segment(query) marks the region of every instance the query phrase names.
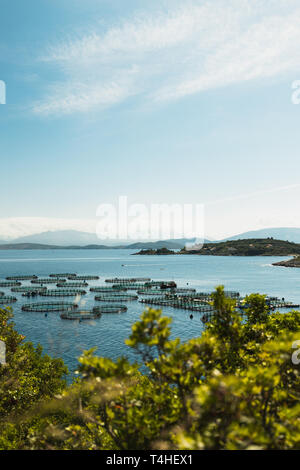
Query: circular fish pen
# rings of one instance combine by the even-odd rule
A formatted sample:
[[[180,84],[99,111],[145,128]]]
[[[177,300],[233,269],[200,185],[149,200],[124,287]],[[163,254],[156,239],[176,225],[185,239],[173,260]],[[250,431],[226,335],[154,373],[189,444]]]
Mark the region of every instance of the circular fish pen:
[[[88,285],[88,283],[86,282],[71,282],[63,283],[59,282],[56,286],[56,287],[61,288],[72,288],[87,287]]]
[[[5,295],[5,293],[4,292],[0,292],[0,297],[6,296]]]
[[[47,287],[29,286],[25,286],[21,287],[15,287],[11,288],[11,292],[18,293],[35,292],[42,292],[47,290]]]
[[[82,310],[84,311],[68,312],[62,313],[60,316],[61,319],[70,320],[89,320],[96,319],[101,317],[101,313],[97,311],[91,310]]]
[[[149,282],[152,280],[149,278],[116,278],[112,279],[106,279],[105,281],[106,283],[121,284],[128,284],[140,282]]]
[[[143,295],[151,296],[153,295],[157,296],[165,294],[159,289],[139,289],[137,292],[138,294]]]
[[[77,276],[75,273],[63,273],[61,274],[51,274],[48,276],[52,278],[56,278],[67,277],[65,278],[71,277],[73,278]]]
[[[119,313],[123,313],[127,311],[128,310],[127,306],[123,305],[119,305],[114,304],[110,305],[103,305],[99,307],[94,307],[93,311],[98,312],[99,312],[102,314],[107,314],[112,313],[114,314]]]
[[[86,275],[82,276],[68,276],[68,280],[80,280],[84,281],[93,280],[98,280],[101,278],[98,276],[93,276]]]
[[[121,287],[125,289],[123,290],[136,290],[144,288],[144,283],[135,283],[127,284],[120,283],[122,284],[114,284],[112,287],[113,290],[119,290]]]
[[[90,288],[91,293],[92,292],[99,293],[111,293],[122,292],[126,292],[127,289],[121,286],[116,287],[118,288],[110,287],[94,287]]]
[[[136,301],[138,298],[138,296],[132,295],[127,295],[123,294],[125,295],[117,295],[113,296],[109,295],[103,295],[97,296],[95,297],[95,301],[104,302],[121,302]]]
[[[46,278],[42,279],[36,279],[31,281],[32,284],[57,284],[58,282],[58,280],[54,278],[48,279],[50,278]],[[63,283],[67,281],[63,279],[62,279],[61,278],[60,283]]]
[[[15,281],[4,281],[0,282],[0,287],[14,287],[21,286],[22,284],[21,282]]]
[[[9,281],[20,281],[33,280],[39,278],[35,275],[24,275],[22,276],[10,276],[5,278]]]
[[[70,289],[66,290],[58,289],[51,289],[53,290],[49,290],[40,293],[41,296],[50,297],[66,297],[86,295],[87,292],[83,290],[78,290]]]
[[[69,312],[77,309],[78,305],[72,303],[62,302],[42,302],[44,303],[39,303],[27,304],[23,305],[22,310],[28,312],[40,312],[44,313],[49,312]]]
[[[17,302],[17,299],[15,297],[5,296],[1,296],[0,299],[0,305],[4,305],[13,303]]]

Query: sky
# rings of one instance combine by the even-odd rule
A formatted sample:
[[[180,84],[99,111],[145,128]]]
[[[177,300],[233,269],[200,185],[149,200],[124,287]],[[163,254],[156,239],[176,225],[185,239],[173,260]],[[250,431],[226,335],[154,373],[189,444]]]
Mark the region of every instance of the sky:
[[[299,197],[300,193],[299,127],[300,123],[300,65],[300,0],[203,0],[56,0],[1,0],[0,29],[0,80],[6,84],[6,104],[0,104],[0,131],[1,183],[0,238],[7,239],[44,231],[70,228],[93,232],[97,222],[97,208],[102,204],[118,204],[119,196],[127,196],[129,204],[204,204],[205,237],[215,239],[266,227],[300,227]]]

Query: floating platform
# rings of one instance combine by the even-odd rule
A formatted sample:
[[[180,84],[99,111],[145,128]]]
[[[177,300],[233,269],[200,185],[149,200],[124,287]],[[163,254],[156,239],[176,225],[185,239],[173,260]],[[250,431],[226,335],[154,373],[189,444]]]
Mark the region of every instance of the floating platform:
[[[87,275],[79,276],[75,275],[77,276],[72,277],[74,276],[68,276],[68,280],[76,280],[74,281],[79,280],[77,281],[82,280],[84,281],[85,279],[86,281],[91,280],[98,280],[101,278],[98,276]]]
[[[13,303],[17,302],[17,299],[15,297],[5,296],[1,296],[0,299],[0,305],[4,305]]]
[[[22,284],[21,282],[15,281],[3,281],[1,282],[0,280],[0,287],[14,287],[21,286]]]
[[[44,313],[49,312],[67,312],[75,310],[79,307],[75,304],[73,303],[61,302],[42,302],[44,303],[39,303],[27,304],[23,305],[22,310],[28,312],[40,312]]]
[[[111,304],[113,305],[102,305],[99,307],[94,307],[93,311],[100,312],[101,314],[116,313],[123,313],[127,311],[128,310],[127,306],[123,305]]]
[[[23,281],[36,279],[39,277],[35,275],[23,275],[21,276],[10,276],[5,278],[9,281]]]
[[[64,283],[59,282],[56,286],[56,287],[61,288],[70,288],[87,287],[88,285],[88,283],[83,281],[81,282],[68,282]]]
[[[115,278],[113,279],[107,279],[104,281],[108,283],[119,284],[128,284],[140,282],[144,282],[151,281],[151,279],[149,278]]]
[[[123,294],[125,295],[117,295],[113,296],[109,295],[104,295],[96,296],[95,299],[96,301],[105,302],[121,302],[136,301],[138,298],[138,296],[133,295],[129,295]]]
[[[35,286],[24,286],[22,287],[15,287],[11,288],[11,292],[16,293],[36,292],[42,292],[47,290],[47,287],[45,287],[39,286],[41,287]]]
[[[91,293],[92,292],[99,293],[112,293],[121,292],[125,292],[128,290],[121,286],[117,286],[117,288],[109,287],[94,287],[90,288]]]
[[[31,280],[31,283],[34,284],[57,284],[58,282],[58,280],[54,278],[40,278],[42,279],[37,279]],[[66,280],[61,279],[60,282],[62,283],[66,282]]]
[[[83,290],[69,289],[64,290],[60,289],[51,289],[53,290],[48,290],[40,293],[41,296],[52,297],[68,297],[75,296],[73,297],[85,295],[87,294],[87,292]]]
[[[70,312],[66,312],[61,314],[60,317],[61,319],[70,320],[88,320],[97,319],[101,317],[101,312],[96,311],[92,310],[81,310],[83,311]]]

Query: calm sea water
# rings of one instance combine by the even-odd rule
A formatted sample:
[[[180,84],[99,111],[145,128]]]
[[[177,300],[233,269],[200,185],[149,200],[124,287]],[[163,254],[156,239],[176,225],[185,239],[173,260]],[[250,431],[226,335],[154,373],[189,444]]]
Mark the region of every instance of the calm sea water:
[[[188,255],[184,256],[133,256],[130,250],[72,250],[46,251],[0,251],[0,280],[7,276],[33,274],[46,277],[51,273],[75,272],[79,275],[99,275],[101,280],[89,282],[89,287],[103,285],[106,278],[119,277],[149,277],[154,280],[175,280],[179,287],[194,287],[202,291],[210,291],[220,284],[224,284],[226,289],[239,291],[243,295],[249,293],[256,292],[283,297],[296,303],[300,303],[300,269],[274,267],[271,263],[283,259],[275,257],[220,257]],[[71,372],[76,369],[77,359],[82,351],[96,346],[98,355],[114,358],[124,354],[131,359],[135,359],[133,352],[124,344],[124,340],[129,336],[132,324],[138,319],[144,307],[137,301],[128,303],[128,312],[120,314],[106,314],[94,321],[82,322],[62,320],[58,313],[49,313],[46,318],[42,313],[21,312],[22,304],[33,301],[14,293],[18,300],[13,306],[15,323],[18,331],[23,334],[36,345],[40,343],[46,352],[56,357],[63,357]],[[189,312],[165,307],[164,314],[173,317],[172,337],[179,337],[184,341],[200,335],[203,328],[199,313],[194,313],[194,317],[191,321]],[[101,304],[94,301],[94,293],[90,293],[82,299],[82,307],[88,308]],[[59,299],[42,297],[36,301],[54,301]],[[1,288],[6,294],[10,296],[10,289]],[[31,285],[27,281],[21,285]]]

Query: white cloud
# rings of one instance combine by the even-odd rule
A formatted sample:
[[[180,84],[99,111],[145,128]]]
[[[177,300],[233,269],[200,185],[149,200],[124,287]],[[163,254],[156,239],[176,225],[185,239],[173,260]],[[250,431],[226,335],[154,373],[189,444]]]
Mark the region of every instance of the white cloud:
[[[162,101],[179,98],[206,90],[248,80],[264,78],[298,70],[300,65],[299,43],[300,39],[300,8],[298,0],[263,0],[209,0],[205,2],[196,0],[183,2],[172,11],[147,13],[100,32],[96,28],[84,37],[67,40],[50,48],[43,61],[57,66],[65,78],[53,87],[45,98],[34,105],[33,110],[39,114],[61,114],[86,111],[114,105],[139,94],[146,100]]]

